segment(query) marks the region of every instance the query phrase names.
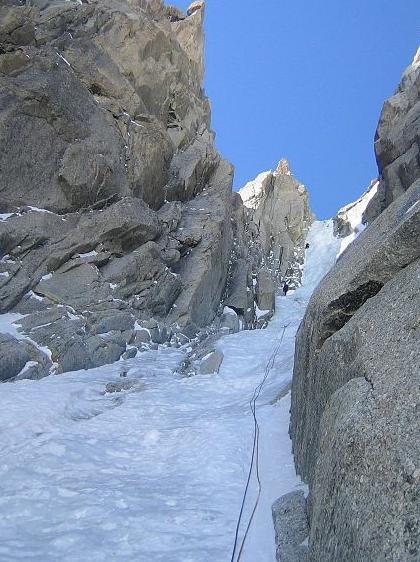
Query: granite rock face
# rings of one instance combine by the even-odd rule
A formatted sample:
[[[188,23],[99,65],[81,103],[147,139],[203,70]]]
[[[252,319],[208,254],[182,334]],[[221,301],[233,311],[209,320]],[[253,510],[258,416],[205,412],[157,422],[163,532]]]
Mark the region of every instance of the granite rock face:
[[[239,192],[246,208],[246,227],[250,240],[250,256],[254,269],[263,267],[270,272],[275,291],[278,291],[282,283],[287,280],[291,287],[299,286],[304,255],[304,244],[307,232],[313,220],[313,216],[309,206],[309,196],[305,186],[298,181],[292,174],[287,160],[281,160],[275,172],[265,172],[242,188]]]
[[[371,222],[390,204],[409,188],[420,175],[420,144],[419,135],[420,103],[420,48],[416,54],[412,63],[406,70],[394,95],[385,102],[383,107],[375,137],[375,151],[381,180],[377,195],[368,206],[365,216],[365,222]]]
[[[303,266],[306,235],[314,217],[310,209],[308,193],[303,185],[293,177],[287,160],[281,160],[275,172],[264,172],[238,192],[233,194],[231,223],[233,235],[232,249],[229,261],[228,277],[223,299],[223,304],[237,313],[241,327],[248,329],[265,327],[273,314],[275,307],[275,297],[279,294],[282,284],[287,280],[291,289],[300,285]]]
[[[382,189],[388,196],[382,210],[348,247],[314,293],[297,336],[292,395],[291,433],[297,471],[309,483],[310,559],[315,562],[367,560],[418,560],[420,549],[419,522],[420,482],[419,478],[420,438],[419,412],[420,404],[420,363],[418,351],[420,307],[419,295],[420,265],[420,172],[416,158],[407,160],[404,151],[409,144],[416,147],[419,125],[407,126],[420,104],[420,90],[412,90],[419,75],[415,64],[404,76],[398,100],[408,97],[412,111],[398,111],[385,128],[384,113],[379,128],[379,139],[392,138],[399,155],[385,141],[375,142],[382,160],[379,190],[367,207],[365,214],[376,205]],[[404,161],[406,183],[396,184],[394,174],[400,157]],[[385,165],[385,144],[396,159]]]
[[[272,513],[275,531],[277,548],[276,553],[276,558],[278,562],[307,562],[308,548],[306,544],[309,532],[306,508],[306,501],[303,491],[288,493],[277,500],[272,507]]]
[[[46,351],[43,359],[48,369],[58,372],[95,367],[134,354],[136,350],[170,342],[178,346],[211,324],[215,330],[233,331],[264,325],[256,316],[257,307],[271,314],[279,278],[289,273],[295,246],[300,246],[309,214],[306,190],[291,176],[286,162],[270,177],[251,216],[238,194],[232,193],[233,167],[218,154],[210,124],[210,104],[203,90],[204,66],[204,1],[193,2],[185,13],[158,0],[89,0],[33,0],[3,2],[0,7],[0,286],[0,313],[14,312],[21,315],[18,326],[27,344]],[[235,318],[223,314],[226,306],[236,314]],[[8,380],[17,375],[8,370]]]
[[[292,176],[285,161],[263,186],[258,206],[246,210],[239,195],[232,193],[233,167],[218,154],[210,124],[210,104],[204,92],[204,1],[194,1],[185,13],[158,0],[90,0],[35,0],[1,2],[0,14],[0,314],[10,312],[22,315],[17,325],[26,344],[41,351],[40,372],[60,372],[97,367],[151,346],[167,343],[181,345],[211,324],[216,331],[261,327],[274,309],[274,297],[281,277],[291,276],[310,215],[306,191]],[[15,341],[4,343],[4,358],[23,343]],[[12,379],[18,374],[8,369],[2,379]],[[227,307],[236,313],[235,317],[222,313]],[[258,321],[259,309],[267,315]]]
[[[232,244],[232,166],[218,155],[210,125],[210,104],[203,91],[204,63],[204,2],[194,2],[186,13],[164,5],[160,0],[91,1],[35,0],[31,2],[7,2],[0,5],[0,285],[0,313],[12,311],[25,315],[20,325],[28,341],[52,351],[46,362],[58,372],[97,366],[116,360],[127,350],[148,344],[139,334],[145,329],[153,342],[177,341],[177,334],[188,333],[189,337],[213,320],[225,290]],[[10,344],[4,344],[5,354],[10,355]]]
[[[309,197],[305,187],[292,176],[288,162],[281,159],[276,172],[263,172],[233,196],[231,221],[233,238],[229,264],[227,285],[224,293],[223,304],[236,312],[244,328],[264,328],[275,310],[275,299],[283,282],[287,280],[292,289],[300,284],[304,255],[304,243],[308,229],[313,219],[309,206]]]

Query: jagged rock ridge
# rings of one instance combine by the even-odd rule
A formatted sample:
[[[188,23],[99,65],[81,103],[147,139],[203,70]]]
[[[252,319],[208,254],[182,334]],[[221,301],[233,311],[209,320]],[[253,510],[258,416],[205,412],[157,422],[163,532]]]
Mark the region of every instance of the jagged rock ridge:
[[[282,283],[287,280],[291,287],[299,286],[304,257],[304,243],[308,229],[313,220],[309,204],[309,196],[305,187],[292,174],[288,161],[283,158],[275,171],[263,172],[242,188],[239,193],[245,207],[244,220],[247,239],[247,260],[255,275],[257,305],[261,310],[274,308],[274,295],[279,289]]]

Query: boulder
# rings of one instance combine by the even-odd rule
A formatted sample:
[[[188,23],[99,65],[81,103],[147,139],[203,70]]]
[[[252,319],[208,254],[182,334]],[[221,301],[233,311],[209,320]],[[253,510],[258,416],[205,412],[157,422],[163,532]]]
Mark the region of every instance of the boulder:
[[[220,319],[220,328],[223,330],[227,330],[231,333],[237,333],[240,329],[240,324],[238,316],[235,311],[231,308],[225,307],[222,315]]]
[[[138,352],[138,349],[133,347],[134,348],[127,349],[127,351],[123,353],[122,357],[125,361],[126,360],[132,359],[136,357]]]
[[[118,361],[126,349],[126,345],[121,337],[115,340],[115,338],[104,336],[94,336],[86,339],[85,344],[92,367],[97,367]]]
[[[101,282],[101,277],[96,267],[89,264],[83,264],[72,269],[63,272],[57,271],[42,278],[40,282],[34,289],[37,293],[46,297],[50,300],[57,303],[69,305],[75,309],[79,309],[83,310],[85,306],[89,304],[106,300],[110,297],[111,293],[110,287]]]
[[[90,330],[96,334],[102,334],[116,330],[123,332],[123,331],[132,329],[134,326],[134,319],[131,313],[118,311],[110,309],[100,313],[95,313],[88,317],[89,318],[89,322],[92,326]]]
[[[24,344],[8,334],[4,334],[0,333],[0,381],[3,382],[16,377],[23,370],[25,366],[30,360],[30,356]]]
[[[136,330],[135,331],[134,342],[132,342],[136,345],[140,345],[146,343],[150,343],[151,339],[150,331],[146,329],[138,329]]]
[[[127,391],[131,389],[135,386],[135,381],[127,379],[123,380],[124,381],[111,382],[106,385],[106,390],[105,388],[106,393],[112,394],[113,393],[119,393],[123,391]]]
[[[56,342],[55,348],[55,352],[59,358],[58,365],[58,372],[60,373],[71,371],[84,370],[93,368],[95,365],[92,359],[91,350],[82,336],[74,336],[72,338]]]
[[[303,491],[296,491],[283,496],[272,505],[272,513],[275,530],[276,544],[276,558],[278,562],[309,562],[308,553],[308,548],[304,543],[308,539],[309,531],[308,519],[306,511],[306,500]]]
[[[106,242],[115,250],[128,251],[156,238],[160,232],[160,225],[156,214],[140,199],[126,197],[104,210],[103,212],[92,215],[92,219],[88,216],[84,219],[87,221],[83,226],[84,230],[94,232],[99,242]]]
[[[215,350],[208,353],[200,362],[199,371],[201,375],[207,375],[211,374],[218,373],[222,364],[224,357],[223,353],[219,350]]]

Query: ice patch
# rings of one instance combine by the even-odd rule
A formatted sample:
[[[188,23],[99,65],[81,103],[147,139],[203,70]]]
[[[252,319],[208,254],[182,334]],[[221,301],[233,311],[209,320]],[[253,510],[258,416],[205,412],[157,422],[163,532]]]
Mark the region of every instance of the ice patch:
[[[244,205],[248,208],[256,209],[260,202],[263,195],[263,184],[267,177],[271,175],[273,171],[267,171],[261,173],[253,180],[249,182],[242,188],[238,192],[242,199]]]
[[[70,63],[64,58],[64,56],[57,52],[56,51],[57,56],[62,60],[63,60],[68,67],[71,67]]]
[[[377,181],[355,202],[343,208],[339,211],[338,216],[343,216],[349,223],[352,231],[350,235],[342,239],[341,246],[338,254],[338,258],[366,227],[363,223],[363,217],[368,205],[377,192],[379,185],[379,181]]]
[[[224,306],[223,314],[225,315],[229,315],[237,317],[237,313],[231,308],[226,306],[225,308]]]
[[[49,358],[52,363],[52,352],[48,347],[39,345],[39,344],[27,336],[23,334],[19,331],[20,326],[19,325],[20,320],[26,316],[18,313],[6,313],[4,314],[0,314],[0,333],[7,333],[11,335],[18,340],[24,340],[29,342]]]
[[[28,361],[22,369],[17,376],[17,377],[21,377],[22,376],[31,368],[39,365],[40,364],[34,361]]]
[[[262,317],[267,315],[270,311],[271,310],[261,310],[255,303],[255,311],[257,319],[259,319]]]
[[[83,253],[79,253],[78,256],[79,258],[83,258],[94,257],[98,255],[98,252],[96,251],[90,251],[92,252]]]
[[[31,290],[27,294],[29,297],[41,302],[45,299],[42,296],[38,295]]]
[[[4,213],[0,214],[0,221],[6,221],[6,220],[16,214],[14,213]]]
[[[45,213],[52,214],[56,214],[46,209],[36,207],[32,206],[28,206],[28,207],[31,211]]]
[[[406,212],[405,214],[408,214],[412,212],[417,206],[418,204],[419,206],[420,201],[415,202],[411,207],[410,205],[410,207]]]
[[[18,330],[17,323],[25,316],[18,313],[6,313],[4,314],[0,314],[0,333],[6,333],[11,335],[17,339],[26,339]]]

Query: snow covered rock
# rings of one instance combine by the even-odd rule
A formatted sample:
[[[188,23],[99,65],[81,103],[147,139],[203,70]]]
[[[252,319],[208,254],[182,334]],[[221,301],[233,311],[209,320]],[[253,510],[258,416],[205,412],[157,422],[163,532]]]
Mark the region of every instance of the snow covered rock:
[[[30,357],[26,349],[22,346],[19,343],[15,338],[7,334],[0,334],[0,381],[4,381],[16,377],[29,361]]]
[[[51,363],[49,359],[40,349],[36,347],[35,343],[28,340],[18,339],[7,333],[0,333],[0,382],[7,382],[25,379],[31,379],[35,380],[40,379],[48,375],[50,371]]]
[[[201,360],[199,370],[200,374],[205,375],[213,374],[218,373],[222,364],[224,358],[224,354],[218,350],[214,350],[209,353]]]
[[[240,322],[237,313],[231,308],[225,307],[222,315],[220,319],[220,328],[223,330],[227,330],[231,333],[237,333],[240,329]]]
[[[136,381],[128,379],[123,379],[123,380],[115,382],[111,382],[106,385],[105,391],[110,394],[117,393],[130,390],[135,386],[136,382]]]
[[[247,228],[250,238],[250,253],[253,258],[254,266],[264,265],[270,270],[276,290],[279,290],[283,280],[287,278],[291,285],[299,285],[301,274],[299,263],[303,263],[304,243],[308,228],[314,219],[309,206],[309,197],[305,187],[292,174],[287,160],[281,160],[275,172],[263,172],[254,180],[242,188],[239,192],[247,209]]]
[[[345,250],[359,235],[366,227],[365,220],[365,212],[369,204],[376,195],[379,187],[379,180],[375,179],[371,183],[370,187],[366,191],[357,201],[346,206],[340,210],[334,219],[334,226],[336,234],[343,239],[341,245],[339,255],[341,255]]]
[[[28,327],[31,337],[50,342],[58,371],[92,367],[125,353],[133,323],[156,318],[162,330],[158,344],[168,340],[174,329],[191,337],[214,320],[225,290],[232,245],[232,167],[216,150],[210,124],[210,104],[203,90],[204,68],[204,2],[194,2],[186,13],[166,7],[161,0],[86,3],[61,0],[42,0],[30,7],[8,2],[0,7],[0,194],[0,313],[18,309],[30,314],[42,306],[26,296],[33,292],[56,318],[38,330]],[[106,332],[117,332],[109,342]]]

